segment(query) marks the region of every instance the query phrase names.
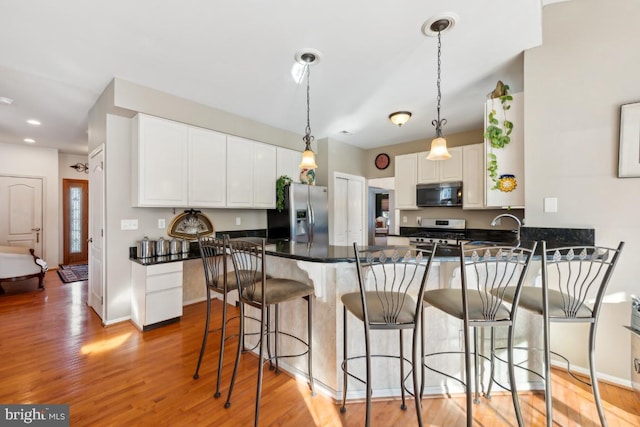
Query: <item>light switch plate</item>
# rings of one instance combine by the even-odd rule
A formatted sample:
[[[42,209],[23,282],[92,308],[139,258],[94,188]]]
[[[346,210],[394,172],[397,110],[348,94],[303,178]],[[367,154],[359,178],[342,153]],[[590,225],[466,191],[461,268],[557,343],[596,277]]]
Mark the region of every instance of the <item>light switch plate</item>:
[[[159,229],[163,229],[166,228],[166,223],[164,218],[160,218],[159,220],[158,218],[158,227]]]
[[[236,217],[235,220],[235,224],[237,225],[241,225],[241,217]]]
[[[121,230],[137,230],[138,228],[138,220],[136,219],[122,219],[121,222]]]

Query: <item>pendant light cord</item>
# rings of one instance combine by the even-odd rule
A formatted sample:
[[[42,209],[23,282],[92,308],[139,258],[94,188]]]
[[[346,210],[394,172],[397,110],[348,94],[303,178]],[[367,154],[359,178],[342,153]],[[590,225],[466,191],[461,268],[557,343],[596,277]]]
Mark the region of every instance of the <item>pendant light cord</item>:
[[[432,124],[436,129],[436,137],[442,137],[442,126],[446,125],[447,119],[440,119],[441,99],[441,32],[442,31],[438,30],[438,43],[437,66],[437,120],[433,120]]]

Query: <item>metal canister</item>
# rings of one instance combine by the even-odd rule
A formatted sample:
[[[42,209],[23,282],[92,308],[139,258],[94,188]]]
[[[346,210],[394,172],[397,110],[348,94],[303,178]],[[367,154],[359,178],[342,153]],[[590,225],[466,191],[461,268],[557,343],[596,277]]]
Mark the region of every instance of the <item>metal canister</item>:
[[[169,255],[170,246],[170,242],[162,237],[156,241],[156,256],[164,256]]]
[[[189,253],[190,249],[190,241],[186,239],[185,239],[183,240],[182,241],[182,253]]]
[[[182,251],[182,239],[178,239],[174,238],[170,240],[170,254],[173,255],[180,254]]]
[[[156,242],[148,239],[149,238],[145,236],[142,240],[137,242],[137,258],[149,258],[155,256]]]

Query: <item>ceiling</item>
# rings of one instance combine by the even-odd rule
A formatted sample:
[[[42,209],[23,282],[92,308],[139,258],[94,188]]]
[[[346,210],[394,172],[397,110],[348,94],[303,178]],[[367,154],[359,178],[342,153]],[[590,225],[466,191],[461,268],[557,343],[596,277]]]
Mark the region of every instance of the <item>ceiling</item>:
[[[308,47],[321,52],[321,60],[311,67],[311,130],[316,139],[330,137],[365,149],[431,137],[435,132],[430,122],[436,117],[437,37],[426,37],[421,30],[426,20],[449,12],[458,16],[453,29],[442,34],[442,117],[447,118],[444,135],[482,127],[483,101],[499,79],[510,85],[513,93],[523,89],[523,50],[542,44],[541,0],[458,0],[401,0],[394,2],[363,0],[239,0],[235,1],[205,0],[113,0],[102,2],[79,0],[0,0],[0,96],[15,100],[11,105],[0,104],[0,142],[22,144],[27,137],[37,140],[32,146],[56,148],[65,153],[87,154],[87,113],[114,76],[302,135],[306,125],[306,86],[296,84],[291,76],[295,53]],[[399,109],[413,112],[412,120],[399,129],[386,116]],[[32,117],[43,124],[35,127],[26,123]]]

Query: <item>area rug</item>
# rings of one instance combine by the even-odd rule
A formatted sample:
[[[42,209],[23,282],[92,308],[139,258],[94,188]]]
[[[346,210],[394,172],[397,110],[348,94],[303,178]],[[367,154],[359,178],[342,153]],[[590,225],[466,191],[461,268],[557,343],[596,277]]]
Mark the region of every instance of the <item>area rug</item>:
[[[67,283],[86,280],[88,279],[88,264],[78,264],[76,265],[61,265],[57,272],[63,282]]]

